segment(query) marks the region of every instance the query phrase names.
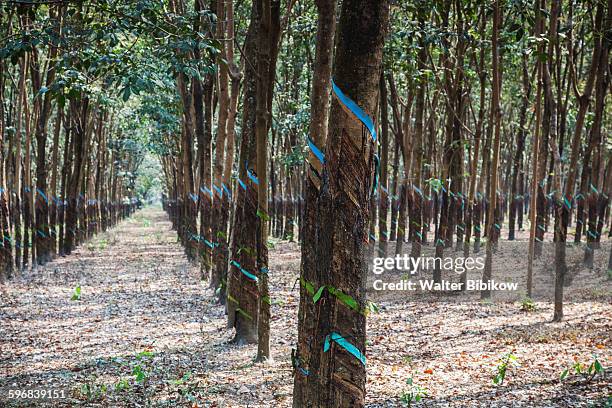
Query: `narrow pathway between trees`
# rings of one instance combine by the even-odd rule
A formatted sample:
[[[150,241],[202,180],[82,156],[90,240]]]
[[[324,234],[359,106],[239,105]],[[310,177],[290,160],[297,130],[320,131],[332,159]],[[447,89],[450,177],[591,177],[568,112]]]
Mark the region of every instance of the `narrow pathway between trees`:
[[[36,270],[28,271],[8,285],[1,286],[0,305],[0,389],[15,383],[21,388],[58,386],[67,388],[72,401],[56,402],[58,406],[75,404],[77,399],[88,406],[132,406],[150,403],[157,406],[187,406],[191,398],[218,406],[233,406],[256,402],[267,405],[289,400],[292,383],[289,342],[277,338],[272,348],[276,362],[247,370],[256,352],[256,346],[239,347],[228,344],[233,334],[226,328],[224,307],[213,303],[213,293],[206,282],[198,281],[199,271],[188,263],[162,208],[151,207],[140,211],[108,232],[99,234],[68,257],[58,259]],[[76,289],[80,285],[80,300],[72,300]],[[286,290],[292,289],[287,279]]]
[[[274,362],[255,365],[256,345],[238,347],[230,343],[234,333],[226,327],[224,307],[213,302],[214,292],[198,279],[199,270],[189,264],[164,212],[158,207],[148,207],[81,246],[73,254],[0,285],[0,391],[10,387],[65,387],[69,399],[44,403],[39,406],[134,407],[290,407],[293,380],[290,356],[297,337],[299,249],[295,243],[276,242],[270,256],[272,306],[271,347]],[[368,317],[367,380],[367,407],[374,408],[402,406],[402,397],[415,390],[406,384],[407,378],[424,388],[427,406],[479,407],[484,406],[542,407],[559,406],[588,407],[603,401],[611,390],[609,381],[603,377],[589,383],[573,380],[559,383],[559,374],[576,360],[589,363],[595,349],[606,369],[612,362],[604,350],[608,342],[610,313],[605,303],[594,301],[568,304],[565,322],[550,324],[551,303],[538,303],[535,311],[525,313],[519,304],[472,301],[458,302],[451,297],[412,298],[400,293],[383,296],[372,293],[370,298],[379,305],[379,312]],[[501,357],[510,352],[516,355],[520,365],[510,369],[503,387],[493,385],[491,379]],[[0,395],[0,406],[36,406],[30,403],[10,404]]]

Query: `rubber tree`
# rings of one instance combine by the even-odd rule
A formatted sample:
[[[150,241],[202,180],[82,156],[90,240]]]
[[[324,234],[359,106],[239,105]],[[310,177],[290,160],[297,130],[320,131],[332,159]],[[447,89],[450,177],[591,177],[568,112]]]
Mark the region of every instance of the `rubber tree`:
[[[315,58],[310,101],[311,109],[311,118],[309,128],[309,136],[312,144],[308,158],[307,176],[304,182],[305,202],[302,244],[300,279],[305,282],[314,281],[316,274],[317,206],[317,199],[321,181],[323,163],[315,153],[315,147],[319,151],[324,150],[325,143],[327,138],[331,84],[331,74],[333,58],[333,47],[336,23],[336,16],[337,0],[317,0],[316,4],[318,13]],[[294,407],[304,406],[307,377],[302,373],[306,372],[302,365],[309,360],[310,350],[308,335],[314,331],[314,319],[315,307],[305,286],[301,284],[298,317],[298,340],[297,351],[293,357],[294,369],[294,390],[293,401]]]
[[[501,142],[501,109],[500,105],[501,79],[499,42],[500,27],[502,23],[502,13],[500,5],[500,0],[496,0],[494,5],[492,45],[492,90],[491,113],[491,119],[494,129],[493,154],[491,172],[491,187],[489,191],[489,200],[487,229],[488,237],[486,244],[486,250],[485,265],[483,273],[483,282],[487,282],[492,277],[493,248],[495,241],[493,238],[497,233],[494,229],[499,230],[499,226],[496,221],[496,214],[498,211],[498,172],[500,156]],[[481,298],[490,298],[491,295],[490,290],[486,289],[481,292]]]
[[[381,70],[382,52],[388,19],[389,1],[345,0],[342,5],[337,34],[333,73],[333,94],[320,189],[314,203],[316,215],[315,252],[307,256],[314,256],[315,272],[311,281],[302,280],[304,301],[316,302],[311,313],[301,313],[299,327],[300,350],[309,350],[308,362],[298,356],[302,365],[299,375],[305,375],[305,381],[295,382],[295,395],[301,397],[301,401],[294,401],[294,406],[333,407],[362,407],[365,403],[366,362],[365,355],[366,329],[366,290],[367,262],[365,255],[367,248],[370,198],[373,191],[376,143],[376,135],[371,117],[375,117]]]

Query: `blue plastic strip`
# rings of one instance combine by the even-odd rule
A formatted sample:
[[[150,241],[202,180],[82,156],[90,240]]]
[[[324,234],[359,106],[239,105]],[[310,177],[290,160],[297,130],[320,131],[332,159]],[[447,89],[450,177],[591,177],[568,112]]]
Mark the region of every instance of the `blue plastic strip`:
[[[243,190],[247,190],[245,189],[247,188],[245,183],[240,179],[238,178],[237,180],[239,184],[243,189]]]
[[[47,204],[48,204],[48,199],[46,195],[45,195],[43,191],[37,188],[36,190],[38,194],[42,197]]]
[[[358,349],[354,345],[349,342],[342,336],[335,332],[333,332],[327,336],[326,335],[323,352],[327,352],[330,348],[330,342],[334,341],[355,357],[360,360],[365,367],[367,361],[365,355]]]
[[[223,190],[218,187],[217,186],[213,184],[213,189],[218,193],[221,198],[223,197]]]
[[[311,151],[320,162],[323,165],[325,161],[324,154],[314,143],[311,139],[312,138],[308,137],[307,140],[308,145]]]
[[[564,204],[566,205],[568,209],[571,209],[571,204],[569,200],[565,197],[563,197]]]
[[[258,179],[254,174],[252,170],[248,169],[247,172],[247,174],[249,178],[254,184],[258,185],[259,183]]]
[[[189,195],[191,199],[194,203],[197,202],[198,199],[198,195],[191,193],[189,193]]]
[[[212,199],[213,195],[213,194],[211,190],[205,186],[201,186],[200,189],[200,191],[203,193],[207,193]]]
[[[418,186],[413,185],[413,189],[422,197],[423,197],[423,193],[422,190],[417,187]]]
[[[372,120],[355,102],[345,95],[335,83],[332,78],[332,87],[333,91],[340,102],[344,105],[360,120],[370,133],[373,141],[376,142],[377,137],[374,125]]]
[[[223,189],[227,194],[230,199],[231,197],[231,193],[227,186],[223,183],[221,183],[221,185]]]
[[[234,260],[233,260],[229,263],[239,269],[246,277],[256,282],[258,281],[258,278],[257,277],[246,270],[237,262]]]

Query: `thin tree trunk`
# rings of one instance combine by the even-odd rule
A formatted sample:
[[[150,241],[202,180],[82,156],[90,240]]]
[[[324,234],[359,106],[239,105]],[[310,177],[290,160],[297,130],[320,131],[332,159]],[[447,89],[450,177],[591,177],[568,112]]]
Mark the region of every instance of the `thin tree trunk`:
[[[494,238],[497,233],[494,229],[498,229],[496,213],[498,212],[498,202],[497,197],[499,160],[501,145],[501,137],[500,133],[501,123],[501,110],[500,103],[501,83],[500,60],[498,44],[499,40],[499,33],[502,22],[502,13],[500,4],[500,0],[496,0],[494,6],[492,48],[492,74],[493,72],[492,89],[491,120],[494,127],[493,154],[491,172],[491,187],[489,193],[488,223],[487,224],[488,237],[486,245],[486,255],[482,281],[488,283],[492,276],[492,271]],[[492,297],[487,285],[487,289],[481,291],[481,297],[484,299]]]
[[[331,75],[337,4],[336,0],[316,0],[318,14],[315,58],[310,105],[311,105],[311,118],[309,132],[314,148],[311,147],[308,159],[308,167],[304,190],[305,199],[304,218],[301,241],[302,247],[300,278],[302,282],[312,282],[316,277],[316,253],[318,202],[324,158],[317,157],[313,149],[323,152],[327,136],[329,107],[330,102],[329,95],[331,88]],[[306,406],[308,400],[309,364],[311,351],[312,335],[315,329],[315,306],[306,286],[302,284],[300,288],[300,301],[298,315],[298,339],[297,350],[292,358],[294,369],[293,408]]]

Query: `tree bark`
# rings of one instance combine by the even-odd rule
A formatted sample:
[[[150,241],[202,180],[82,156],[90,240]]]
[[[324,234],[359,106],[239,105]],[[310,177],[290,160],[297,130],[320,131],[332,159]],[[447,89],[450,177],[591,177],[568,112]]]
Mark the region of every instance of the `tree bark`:
[[[332,104],[324,168],[318,203],[316,274],[314,281],[303,284],[313,291],[321,292],[315,306],[313,330],[305,335],[310,353],[308,379],[305,385],[303,406],[326,407],[360,407],[365,405],[365,307],[367,262],[364,257],[368,235],[368,220],[375,147],[373,136],[353,114],[346,111],[342,102],[334,97]],[[381,70],[382,50],[388,17],[389,5],[388,1],[348,0],[342,4],[334,66],[334,80],[338,88],[370,117],[374,116]],[[331,293],[340,291],[354,300],[350,308]],[[314,294],[307,290],[309,302]],[[305,326],[299,325],[301,331]]]

